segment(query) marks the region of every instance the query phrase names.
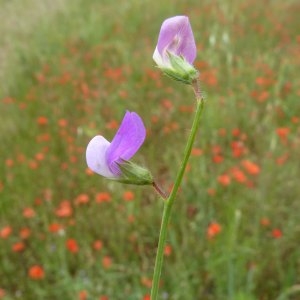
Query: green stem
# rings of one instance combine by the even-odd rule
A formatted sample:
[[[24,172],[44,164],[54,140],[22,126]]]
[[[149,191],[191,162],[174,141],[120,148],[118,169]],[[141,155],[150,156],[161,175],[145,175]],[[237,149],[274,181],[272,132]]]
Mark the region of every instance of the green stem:
[[[172,190],[169,196],[164,203],[164,207],[161,226],[160,231],[157,251],[154,270],[152,286],[151,293],[151,300],[157,300],[158,292],[159,288],[159,284],[163,261],[164,249],[166,241],[167,234],[167,230],[171,214],[171,210],[179,188],[182,181],[183,177],[188,161],[196,135],[197,131],[199,127],[200,120],[204,106],[204,101],[198,88],[198,83],[193,84],[197,102],[197,106],[196,111],[191,130],[184,152],[183,159],[178,173]]]

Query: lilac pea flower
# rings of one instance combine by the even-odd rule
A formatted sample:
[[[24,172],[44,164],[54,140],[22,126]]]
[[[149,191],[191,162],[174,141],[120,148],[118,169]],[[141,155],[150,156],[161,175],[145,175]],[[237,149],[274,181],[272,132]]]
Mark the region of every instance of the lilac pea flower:
[[[193,33],[189,20],[187,16],[174,16],[176,17],[169,18],[164,21],[161,27],[156,48],[153,55],[154,60],[158,66],[167,75],[177,80],[182,81],[185,83],[190,83],[197,78],[198,74],[197,70],[192,66],[197,54],[197,51]]]
[[[183,56],[188,63],[193,64],[196,57],[196,46],[194,38],[193,33],[189,20],[187,16],[176,16],[166,19],[163,23],[159,35],[157,46],[154,53],[153,58],[158,66],[164,66],[169,63],[169,56],[168,52],[173,54],[177,56]]]
[[[145,140],[146,134],[146,130],[142,120],[135,112],[126,111],[125,115],[119,128],[116,134],[111,142],[107,141],[104,137],[99,135],[94,137],[89,143],[86,150],[86,159],[88,167],[94,172],[105,177],[127,183],[138,184],[149,184],[147,183],[140,183],[141,178],[143,175],[140,171],[140,169],[145,170],[129,161],[139,149]]]

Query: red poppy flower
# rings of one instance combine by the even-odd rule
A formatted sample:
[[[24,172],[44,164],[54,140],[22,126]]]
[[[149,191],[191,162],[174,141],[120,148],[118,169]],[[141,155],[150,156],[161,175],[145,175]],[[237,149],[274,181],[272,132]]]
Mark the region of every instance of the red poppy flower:
[[[28,275],[31,279],[36,280],[40,280],[44,278],[45,277],[45,273],[43,268],[39,265],[35,265],[31,266],[28,272]]]

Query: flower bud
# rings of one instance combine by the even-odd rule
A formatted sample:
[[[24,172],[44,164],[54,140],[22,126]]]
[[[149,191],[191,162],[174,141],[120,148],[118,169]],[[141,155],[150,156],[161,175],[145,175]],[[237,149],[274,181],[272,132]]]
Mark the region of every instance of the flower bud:
[[[156,48],[153,55],[153,58],[159,68],[168,76],[178,81],[188,84],[190,84],[198,78],[198,71],[194,68],[193,63],[196,57],[196,45],[190,23],[188,17],[184,16],[174,16],[176,17],[169,18],[164,21],[161,27]]]

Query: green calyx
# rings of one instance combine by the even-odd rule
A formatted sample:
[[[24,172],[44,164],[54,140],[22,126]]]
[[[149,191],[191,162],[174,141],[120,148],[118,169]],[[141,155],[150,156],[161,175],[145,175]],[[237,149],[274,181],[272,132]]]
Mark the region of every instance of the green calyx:
[[[186,84],[190,84],[198,78],[199,74],[199,72],[189,63],[183,58],[185,57],[175,55],[171,53],[169,53],[170,67],[161,67],[162,71],[169,77],[177,81],[178,81],[182,82]]]
[[[121,176],[117,178],[114,178],[114,180],[125,184],[142,185],[152,185],[153,183],[153,178],[149,170],[146,169],[136,164],[131,162],[132,161],[123,160],[122,162],[118,164],[119,167],[121,171]]]

